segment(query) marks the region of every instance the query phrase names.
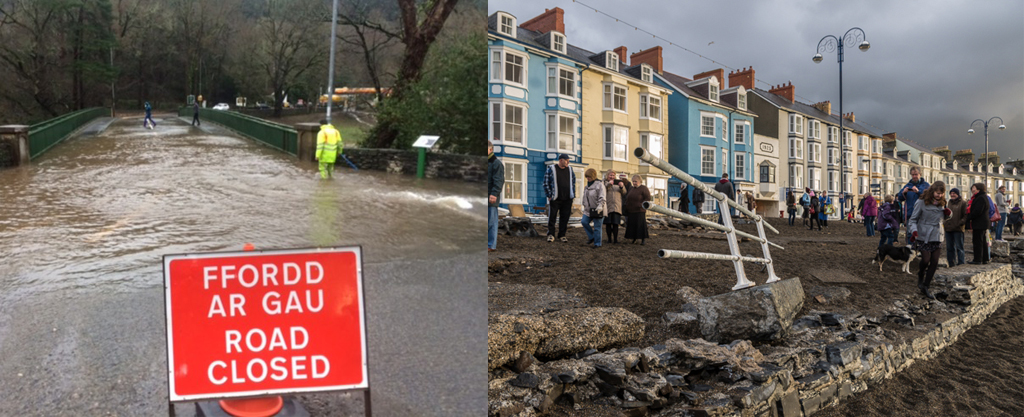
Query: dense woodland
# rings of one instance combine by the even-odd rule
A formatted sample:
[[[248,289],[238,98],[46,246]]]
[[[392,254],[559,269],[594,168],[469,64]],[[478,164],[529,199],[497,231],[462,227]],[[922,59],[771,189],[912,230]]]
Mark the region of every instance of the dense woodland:
[[[203,95],[208,103],[235,103],[235,97],[246,97],[249,103],[266,102],[279,114],[285,95],[294,104],[299,98],[312,103],[327,88],[332,0],[0,0],[0,117],[0,124],[36,122],[78,109],[115,104],[117,111],[139,110],[147,100],[158,109],[173,109],[185,103],[187,95]],[[406,147],[423,131],[442,135],[442,147],[455,152],[482,152],[486,129],[485,0],[339,0],[334,86],[393,88],[392,94],[376,107],[378,123],[365,146]]]

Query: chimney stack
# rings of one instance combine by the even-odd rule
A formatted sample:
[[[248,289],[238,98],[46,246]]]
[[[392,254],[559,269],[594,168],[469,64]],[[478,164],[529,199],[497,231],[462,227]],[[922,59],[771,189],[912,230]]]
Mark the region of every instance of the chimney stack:
[[[522,28],[538,32],[542,34],[552,31],[556,31],[565,34],[564,22],[563,21],[564,10],[558,7],[551,9],[545,9],[544,13],[526,22],[519,25]]]
[[[725,79],[723,78],[724,74],[724,70],[721,68],[716,69],[708,71],[698,74],[693,77],[693,80],[698,80],[713,75],[717,77],[719,84],[720,90],[725,89]]]
[[[843,117],[850,121],[855,123],[855,116],[853,112],[851,112],[849,113],[843,116]]]
[[[792,102],[794,102],[795,93],[794,88],[791,81],[786,84],[773,87],[769,92],[786,98]]]
[[[657,73],[661,74],[663,69],[662,48],[661,46],[657,46],[632,54],[630,57],[630,66],[633,66],[641,64],[647,64],[654,68]]]
[[[941,147],[937,147],[932,149],[932,151],[942,156],[947,162],[953,162],[952,156],[952,152],[947,145]]]
[[[627,57],[627,49],[624,45],[614,49],[613,52],[615,52],[618,56],[620,61],[623,65],[621,66],[625,66]]]
[[[830,101],[824,101],[822,102],[816,103],[812,106],[814,107],[825,113],[829,115],[831,115],[831,105]]]
[[[954,159],[957,164],[966,164],[974,162],[974,152],[970,149],[965,149],[963,150],[958,150],[955,154]]]
[[[728,82],[729,88],[741,85],[747,90],[752,90],[755,86],[755,72],[752,67],[747,67],[749,68],[730,72]]]
[[[1000,159],[996,151],[992,151],[987,153],[983,153],[979,158],[979,162],[985,161],[985,163],[989,163],[998,167]]]

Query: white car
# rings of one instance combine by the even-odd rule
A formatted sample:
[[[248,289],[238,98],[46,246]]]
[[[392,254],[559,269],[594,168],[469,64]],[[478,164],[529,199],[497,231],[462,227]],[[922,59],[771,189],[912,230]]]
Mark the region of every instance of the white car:
[[[220,103],[212,107],[213,110],[229,110],[229,105],[226,103]]]

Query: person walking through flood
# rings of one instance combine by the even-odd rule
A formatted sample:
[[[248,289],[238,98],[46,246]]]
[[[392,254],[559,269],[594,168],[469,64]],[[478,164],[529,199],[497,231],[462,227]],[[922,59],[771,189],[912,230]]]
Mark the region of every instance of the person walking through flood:
[[[144,127],[151,129],[155,128],[156,124],[152,117],[152,107],[148,101],[144,105],[145,112],[144,123]]]
[[[317,148],[315,156],[319,164],[319,170],[322,179],[333,178],[333,171],[337,156],[341,153],[342,141],[342,137],[339,131],[325,119],[320,121],[321,128],[317,136]]]
[[[193,108],[194,114],[192,122],[192,126],[202,125],[201,124],[199,118],[199,105],[198,101],[194,101],[193,104]]]

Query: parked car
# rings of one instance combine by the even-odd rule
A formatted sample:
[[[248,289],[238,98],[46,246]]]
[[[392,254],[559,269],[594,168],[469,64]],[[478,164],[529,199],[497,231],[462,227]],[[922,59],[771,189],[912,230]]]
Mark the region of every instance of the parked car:
[[[229,105],[226,103],[218,103],[217,105],[213,106],[213,110],[229,110]]]
[[[267,103],[259,102],[257,102],[254,107],[257,109],[269,109],[270,107]]]

